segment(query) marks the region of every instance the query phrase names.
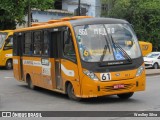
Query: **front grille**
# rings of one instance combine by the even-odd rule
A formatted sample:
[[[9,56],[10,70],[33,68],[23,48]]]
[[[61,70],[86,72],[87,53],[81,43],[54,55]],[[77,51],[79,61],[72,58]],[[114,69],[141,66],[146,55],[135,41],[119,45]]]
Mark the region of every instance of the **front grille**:
[[[119,91],[128,90],[134,87],[134,84],[124,84],[124,88],[121,88],[115,89],[114,86],[106,86],[103,88],[100,89],[103,91],[108,92],[115,91]]]

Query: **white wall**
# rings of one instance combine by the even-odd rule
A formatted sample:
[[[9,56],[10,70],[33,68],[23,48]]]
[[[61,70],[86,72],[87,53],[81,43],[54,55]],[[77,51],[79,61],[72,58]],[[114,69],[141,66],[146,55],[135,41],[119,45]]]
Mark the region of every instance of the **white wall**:
[[[47,22],[49,20],[54,19],[58,19],[66,16],[66,14],[58,13],[49,12],[43,11],[32,11],[32,16],[34,20],[37,19],[39,23],[40,22]]]
[[[46,22],[53,19],[57,19],[62,18],[67,16],[71,16],[73,13],[72,14],[67,12],[62,12],[64,11],[60,12],[54,12],[44,11],[36,10],[32,10],[32,17],[35,23],[36,22]],[[25,24],[20,26],[18,25],[17,24],[16,28],[20,28],[27,27],[28,20],[28,16],[24,16],[26,17],[24,18],[26,22]]]
[[[81,0],[81,7],[83,7],[87,8],[88,12],[87,15],[95,17],[100,17],[100,9],[101,11],[100,4],[100,0]],[[63,10],[67,10],[71,12],[74,12],[75,9],[78,8],[78,0],[62,0],[62,8]]]

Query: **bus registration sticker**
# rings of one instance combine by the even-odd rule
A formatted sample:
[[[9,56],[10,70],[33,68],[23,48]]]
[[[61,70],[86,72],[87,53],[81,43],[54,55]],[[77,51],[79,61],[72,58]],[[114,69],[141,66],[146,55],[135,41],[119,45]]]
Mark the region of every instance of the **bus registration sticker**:
[[[109,73],[101,73],[100,76],[101,81],[106,81],[111,80],[111,74]]]
[[[117,84],[112,87],[115,89],[120,89],[125,87],[125,85],[123,84]]]

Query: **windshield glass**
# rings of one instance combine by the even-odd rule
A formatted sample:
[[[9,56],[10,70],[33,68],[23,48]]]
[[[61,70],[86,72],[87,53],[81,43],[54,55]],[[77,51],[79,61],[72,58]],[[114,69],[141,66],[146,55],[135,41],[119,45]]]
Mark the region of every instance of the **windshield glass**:
[[[141,56],[141,53],[139,45],[136,37],[134,33],[128,24],[97,24],[93,25],[89,25],[77,26],[73,29],[75,29],[76,37],[79,48],[80,53],[82,60],[89,62],[94,62],[105,61],[124,60],[128,58],[124,55],[124,52],[126,52],[130,58],[137,58]],[[116,44],[117,44],[125,51],[117,50],[117,49],[115,45]]]
[[[151,53],[146,56],[148,58],[155,58],[159,56],[160,54],[158,53]]]
[[[7,36],[8,35],[0,33],[0,49],[1,49]]]

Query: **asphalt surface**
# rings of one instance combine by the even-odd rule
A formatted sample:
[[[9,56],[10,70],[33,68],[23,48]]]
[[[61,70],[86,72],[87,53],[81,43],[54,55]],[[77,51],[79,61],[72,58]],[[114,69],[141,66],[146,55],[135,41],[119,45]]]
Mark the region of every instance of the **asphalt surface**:
[[[160,69],[146,69],[146,74],[147,76],[156,75],[160,75]]]
[[[65,95],[39,88],[38,90],[32,90],[28,89],[25,83],[22,83],[14,79],[12,70],[10,70],[0,69],[0,111],[160,111],[160,93],[159,95],[160,88],[159,86],[160,82],[159,78],[160,76],[159,72],[160,70],[148,69],[146,71],[147,76],[146,85],[146,90],[144,91],[135,93],[129,100],[123,100],[119,99],[116,95],[114,96],[108,96],[97,98],[81,100],[80,102],[72,101]],[[113,120],[115,119],[119,120],[129,120],[129,118],[121,118],[117,117],[119,118],[108,118]],[[66,119],[73,120],[80,120],[83,118],[68,118]],[[84,118],[87,120],[95,120],[99,118],[97,118]],[[136,120],[142,120],[145,118],[141,118]],[[59,119],[63,119],[65,118],[57,118]],[[105,119],[107,118],[102,118]]]

